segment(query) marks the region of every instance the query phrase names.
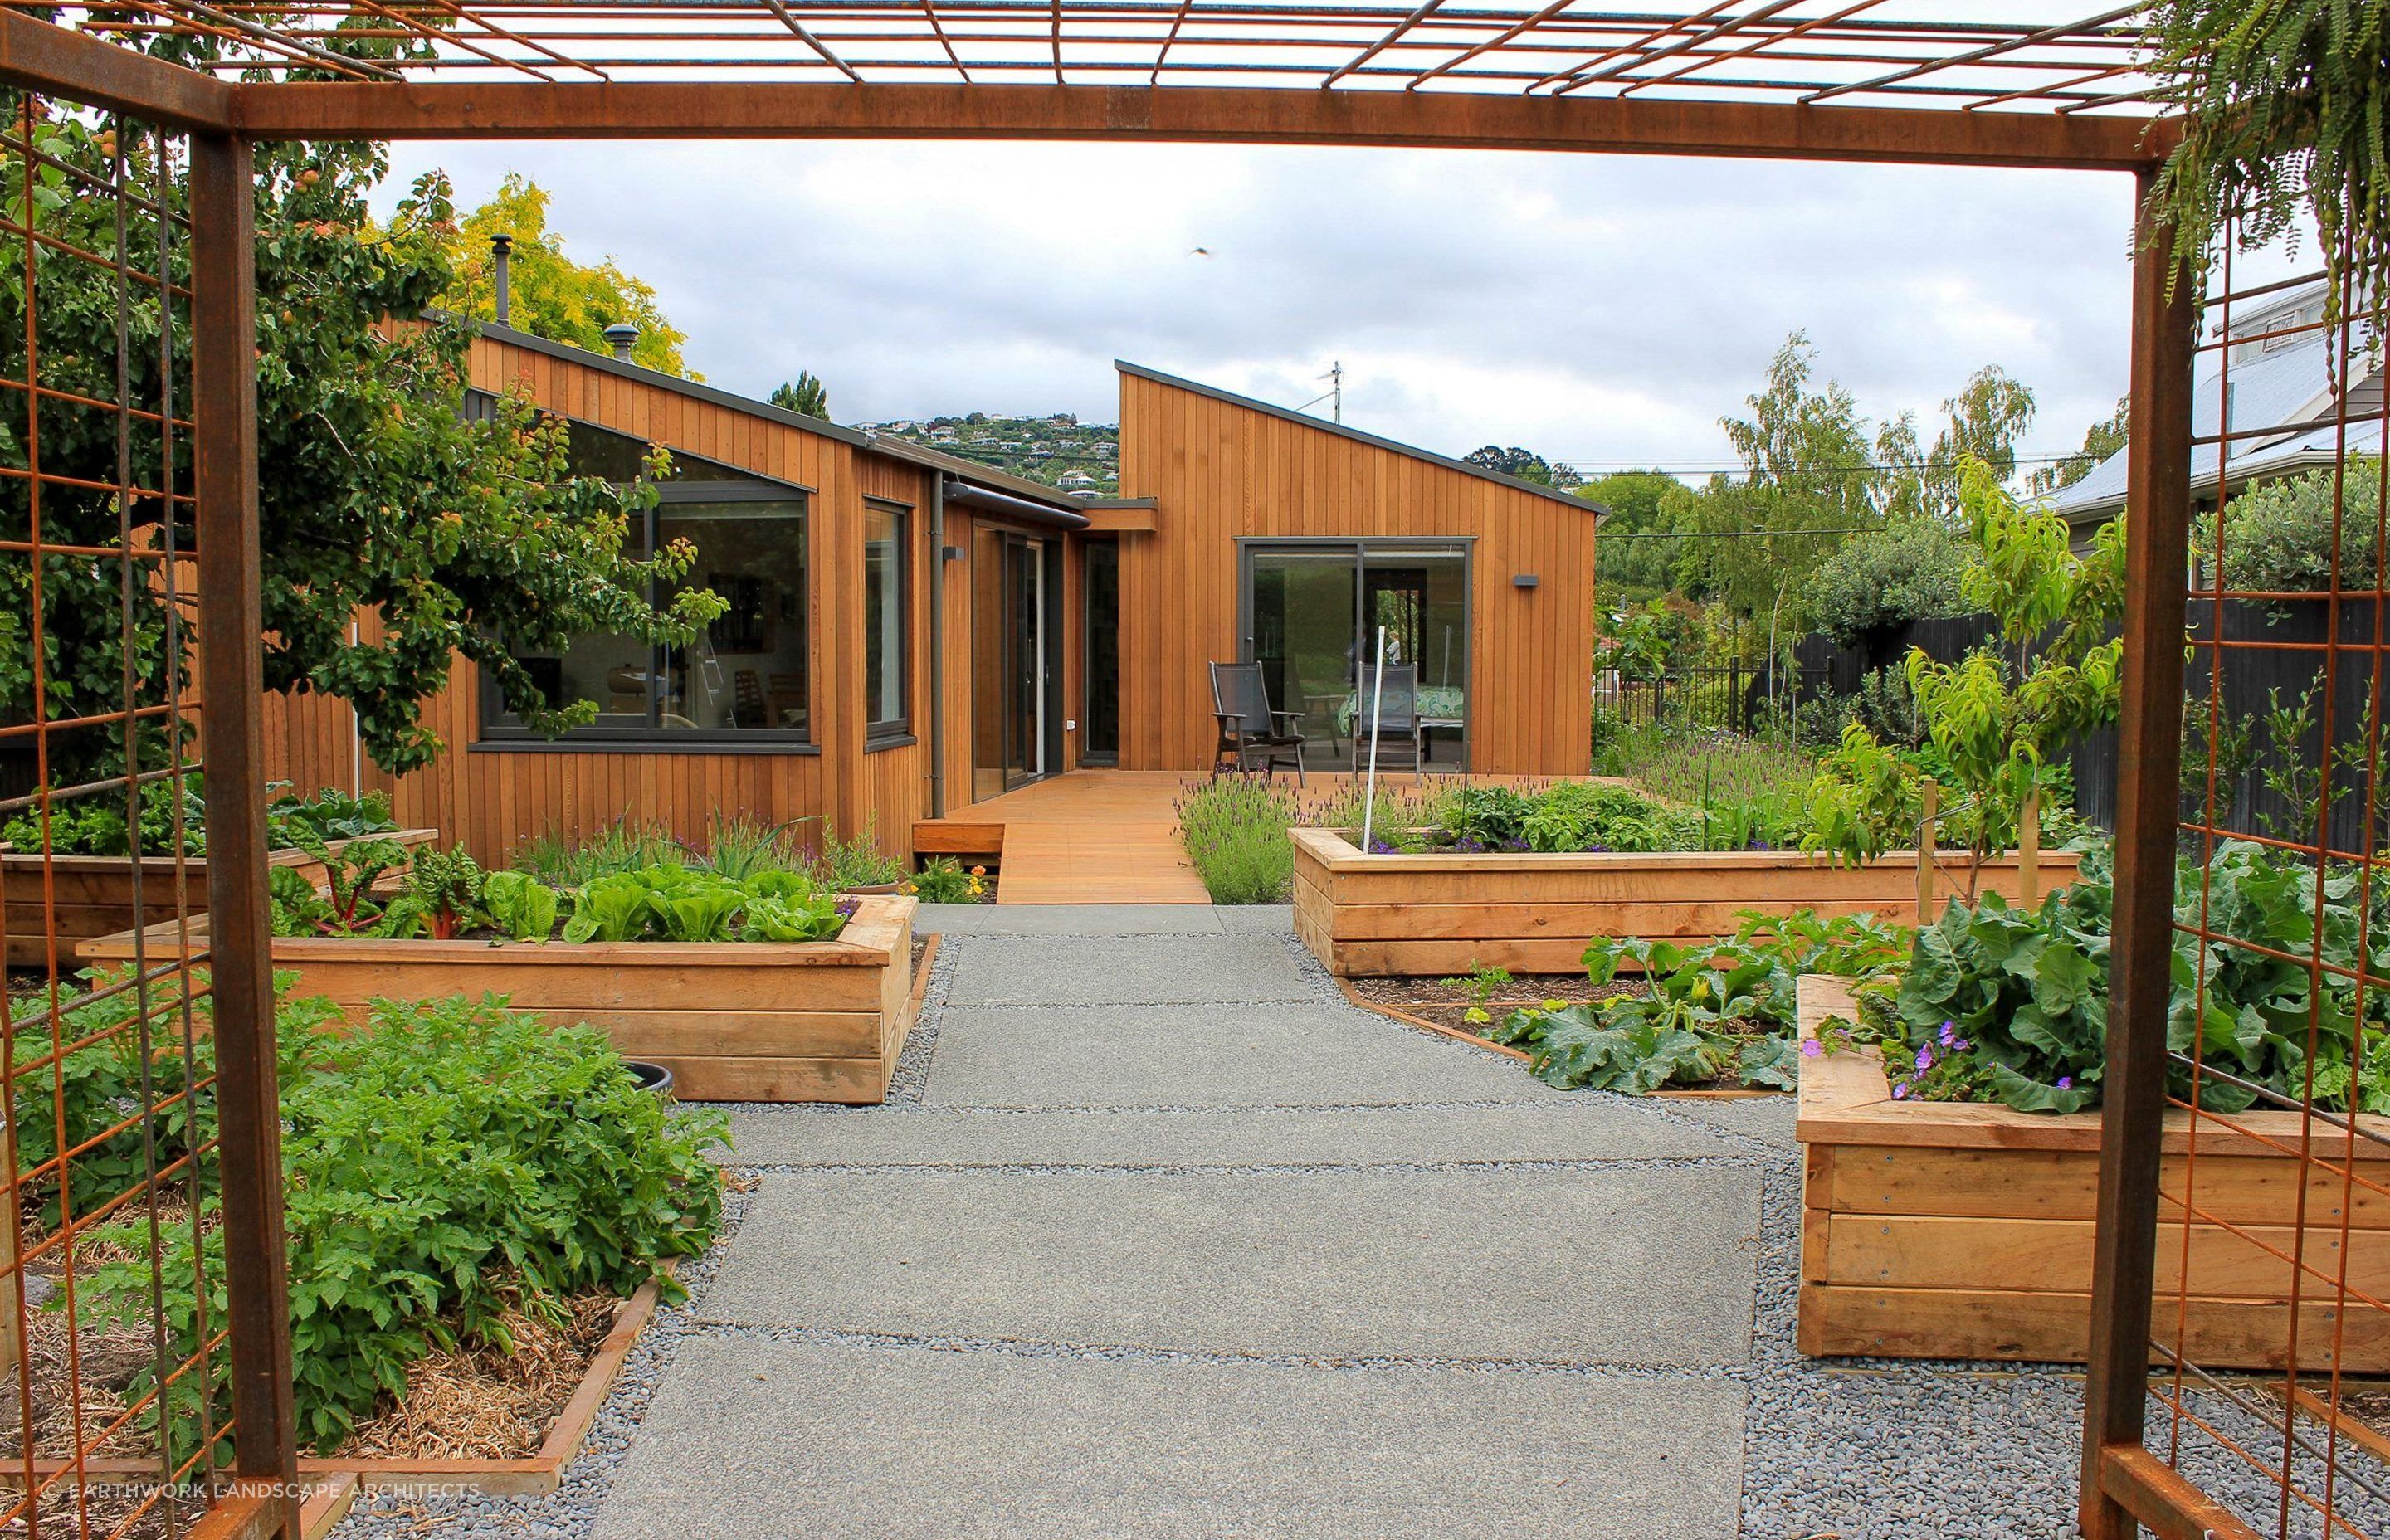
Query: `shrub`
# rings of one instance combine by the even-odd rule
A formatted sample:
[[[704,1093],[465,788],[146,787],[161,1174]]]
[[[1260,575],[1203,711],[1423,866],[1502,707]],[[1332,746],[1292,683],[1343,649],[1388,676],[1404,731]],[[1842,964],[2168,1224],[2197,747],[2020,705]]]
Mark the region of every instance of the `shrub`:
[[[560,1296],[601,1289],[625,1295],[656,1276],[665,1259],[701,1251],[720,1223],[720,1175],[704,1154],[726,1132],[720,1114],[674,1111],[636,1083],[602,1033],[585,1026],[551,1030],[492,999],[377,1004],[368,1029],[350,1035],[324,1032],[338,1014],[323,1000],[286,1001],[278,1016],[294,1391],[302,1442],[328,1453],[387,1395],[404,1392],[407,1364],[459,1341],[482,1341],[510,1304],[552,1307]],[[196,1354],[226,1317],[222,1232],[211,1200],[202,1215],[203,1242],[174,1226],[161,1274],[151,1273],[146,1218],[109,1226],[137,1260],[101,1265],[84,1285],[84,1308],[146,1321],[159,1288],[173,1362]],[[183,1375],[162,1390],[179,1459],[198,1424],[199,1376]],[[230,1415],[222,1363],[210,1376],[217,1427]],[[213,1295],[203,1313],[193,1287],[202,1243]],[[135,1398],[158,1387],[144,1368],[130,1389]]]
[[[592,879],[609,873],[691,858],[691,853],[659,824],[622,820],[604,826],[595,833],[578,841],[555,830],[531,840],[518,850],[515,867],[558,889],[577,888]]]
[[[1920,519],[1900,527],[1859,534],[1824,559],[1807,580],[1805,595],[1812,621],[1844,647],[1862,648],[1876,644],[1915,620],[1961,615],[1969,611],[1964,578],[1972,557],[1965,544],[1938,523]]]
[[[1183,793],[1176,804],[1181,843],[1214,905],[1281,904],[1291,895],[1293,854],[1288,835],[1300,816],[1297,799],[1289,789],[1263,778],[1240,775],[1217,776]]]
[[[2330,589],[2332,559],[2334,470],[2325,468],[2254,486],[2229,501],[2222,515],[2223,588],[2241,591],[2323,594]],[[2380,463],[2378,458],[2351,455],[2339,479],[2343,506],[2339,527],[2340,580],[2344,590],[2374,588],[2380,506]],[[2217,516],[2212,510],[2199,519],[2194,550],[2211,563],[2217,557]]]

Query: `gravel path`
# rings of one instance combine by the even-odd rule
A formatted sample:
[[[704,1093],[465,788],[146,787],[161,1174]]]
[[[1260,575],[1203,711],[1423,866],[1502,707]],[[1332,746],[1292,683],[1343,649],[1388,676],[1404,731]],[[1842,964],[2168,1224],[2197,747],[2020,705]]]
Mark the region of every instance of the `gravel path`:
[[[559,1492],[540,1499],[362,1498],[341,1536],[608,1540],[632,1535],[944,1536],[1686,1536],[1854,1540],[2071,1534],[2079,1376],[2029,1367],[1803,1359],[1794,1349],[1800,1182],[1789,1103],[1641,1101],[1484,1080],[1484,1055],[1350,1008],[1291,935],[1166,915],[1057,944],[1070,919],[1055,911],[1032,933],[949,934],[884,1108],[733,1108],[742,1181],[721,1241],[688,1275],[690,1300],[658,1314]],[[2343,1453],[2339,1493],[2352,1521],[2383,1534],[2390,1471]],[[2265,1486],[2217,1459],[2185,1461],[2274,1534]],[[2198,1412],[2239,1439],[2268,1440],[2252,1413],[2212,1392]],[[1095,1062],[1075,1075],[1052,1033]],[[1246,1000],[1223,1023],[1200,1000]],[[1178,1021],[1184,1055],[1154,1054]]]

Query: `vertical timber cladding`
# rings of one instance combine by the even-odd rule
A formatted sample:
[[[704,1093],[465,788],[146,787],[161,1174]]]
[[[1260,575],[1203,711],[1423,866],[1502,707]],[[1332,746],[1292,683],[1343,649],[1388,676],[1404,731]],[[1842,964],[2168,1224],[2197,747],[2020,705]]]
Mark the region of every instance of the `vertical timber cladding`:
[[[1121,378],[1121,494],[1158,499],[1157,530],[1121,536],[1121,764],[1124,768],[1200,768],[1208,764],[1214,739],[1206,661],[1240,658],[1238,539],[1253,537],[1471,537],[1470,692],[1471,769],[1493,774],[1584,775],[1589,755],[1595,512],[1416,456],[1124,369]],[[1514,574],[1536,575],[1535,588],[1514,587]]]
[[[916,744],[865,753],[861,530],[866,495],[912,508],[910,674],[916,712],[929,699],[930,472],[846,443],[564,357],[484,336],[471,349],[470,383],[495,392],[520,385],[546,409],[808,489],[808,608],[816,752],[720,751],[668,745],[470,752],[482,734],[478,671],[459,661],[445,690],[425,705],[426,719],[450,748],[433,765],[401,777],[383,774],[355,751],[352,714],[339,702],[309,697],[267,699],[268,773],[307,790],[324,784],[387,790],[403,825],[432,828],[484,860],[505,860],[519,841],[551,830],[579,835],[625,817],[660,822],[680,840],[701,841],[716,810],[780,823],[827,816],[843,837],[874,828],[882,848],[901,854],[913,820],[929,815],[926,718],[916,717]],[[374,618],[360,616],[361,634],[372,635]]]

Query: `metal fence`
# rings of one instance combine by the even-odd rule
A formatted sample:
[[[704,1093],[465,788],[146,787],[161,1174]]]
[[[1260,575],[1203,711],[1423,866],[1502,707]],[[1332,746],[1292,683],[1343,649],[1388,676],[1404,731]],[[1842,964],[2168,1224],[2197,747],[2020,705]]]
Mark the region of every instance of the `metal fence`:
[[[289,1518],[291,1495],[238,1478],[290,1472],[287,1313],[283,1302],[271,1000],[265,962],[253,478],[242,429],[252,424],[251,186],[247,152],[224,140],[196,141],[134,120],[7,90],[0,97],[0,745],[31,768],[32,788],[0,799],[12,846],[0,858],[0,930],[9,971],[0,1004],[0,1170],[8,1209],[0,1218],[0,1530],[39,1537],[249,1534]],[[79,975],[74,941],[118,916],[145,925],[130,966],[102,977]],[[119,830],[122,854],[64,853],[76,828],[106,821]],[[205,828],[194,811],[205,772]]]
[[[1827,685],[1824,669],[1797,663],[1780,666],[1735,662],[1722,665],[1684,666],[1655,679],[1631,679],[1613,672],[1596,677],[1595,709],[1632,726],[1667,722],[1754,734],[1781,724],[1800,702],[1815,699]]]

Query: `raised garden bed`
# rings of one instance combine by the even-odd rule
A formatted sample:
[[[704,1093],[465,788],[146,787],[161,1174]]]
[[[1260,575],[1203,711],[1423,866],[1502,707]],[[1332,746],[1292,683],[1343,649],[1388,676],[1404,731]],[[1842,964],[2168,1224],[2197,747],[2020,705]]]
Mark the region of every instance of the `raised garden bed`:
[[[1565,972],[1577,968],[1589,936],[1630,936],[1685,944],[1732,935],[1744,910],[1783,914],[1808,907],[1828,916],[1870,912],[1895,918],[1913,919],[1921,895],[1916,856],[1895,852],[1856,867],[1793,852],[1365,854],[1341,832],[1317,828],[1292,830],[1294,931],[1332,974],[1343,977],[1461,974],[1475,967],[1506,969],[1516,974]],[[2021,900],[2027,885],[2025,869],[2014,857],[1985,863],[1977,888]],[[2032,884],[2041,892],[2072,879],[2078,862],[2072,853],[2044,853],[2037,861]],[[1947,852],[1932,879],[1936,900],[1964,894],[1964,855]]]
[[[2097,1111],[2053,1116],[1987,1104],[1894,1099],[1881,1059],[1871,1049],[1801,1059],[1798,1132],[1804,1161],[1803,1250],[1797,1343],[1806,1354],[2083,1362],[2088,1356],[2101,1119]],[[2296,1113],[2251,1110],[2202,1129],[2193,1163],[2189,1113],[2167,1113],[2157,1259],[2158,1335],[2171,1345],[2179,1308],[2186,1356],[2215,1368],[2281,1369],[2290,1353],[2292,1265],[2228,1224],[2295,1255],[2300,1136]],[[2302,1367],[2364,1374],[2390,1373],[2390,1326],[2376,1310],[2341,1314],[2329,1301],[2341,1262],[2344,1180],[2309,1166],[2305,1252],[2310,1265],[2299,1323]],[[2358,1186],[2348,1207],[2348,1295],[2390,1296],[2390,1201]],[[1812,975],[1799,981],[1799,1032],[1810,1040],[1829,1016],[1852,1014],[1847,983]],[[2390,1182],[2390,1148],[2360,1138],[2355,1151],[2370,1183]],[[2204,1292],[2181,1303],[2185,1200],[2212,1222],[2191,1225],[2189,1276]]]
[[[559,1024],[585,1021],[604,1031],[620,1053],[670,1067],[678,1097],[687,1100],[865,1103],[881,1102],[914,1016],[911,937],[916,904],[909,896],[865,895],[837,940],[802,943],[527,942],[278,936],[273,943],[273,966],[300,975],[293,994],[328,995],[353,1022],[364,1022],[370,1000],[503,995],[516,1007]],[[88,963],[129,960],[134,936],[128,932],[84,943],[77,954]],[[149,955],[163,956],[175,944],[172,925],[149,930]],[[196,927],[195,944],[205,945],[204,927]]]
[[[47,936],[58,937],[57,962],[65,967],[77,953],[77,943],[175,921],[178,872],[188,884],[186,912],[197,916],[207,908],[205,856],[155,856],[53,855],[45,860],[38,851],[0,852],[0,930],[5,930],[6,966],[14,968],[46,968],[53,960]],[[323,864],[299,848],[272,851],[269,864],[296,870],[319,888],[326,879]],[[410,847],[429,844],[439,837],[436,829],[409,829],[379,836]],[[139,905],[135,904],[135,868],[139,874]],[[330,847],[339,850],[351,841],[339,841]]]

